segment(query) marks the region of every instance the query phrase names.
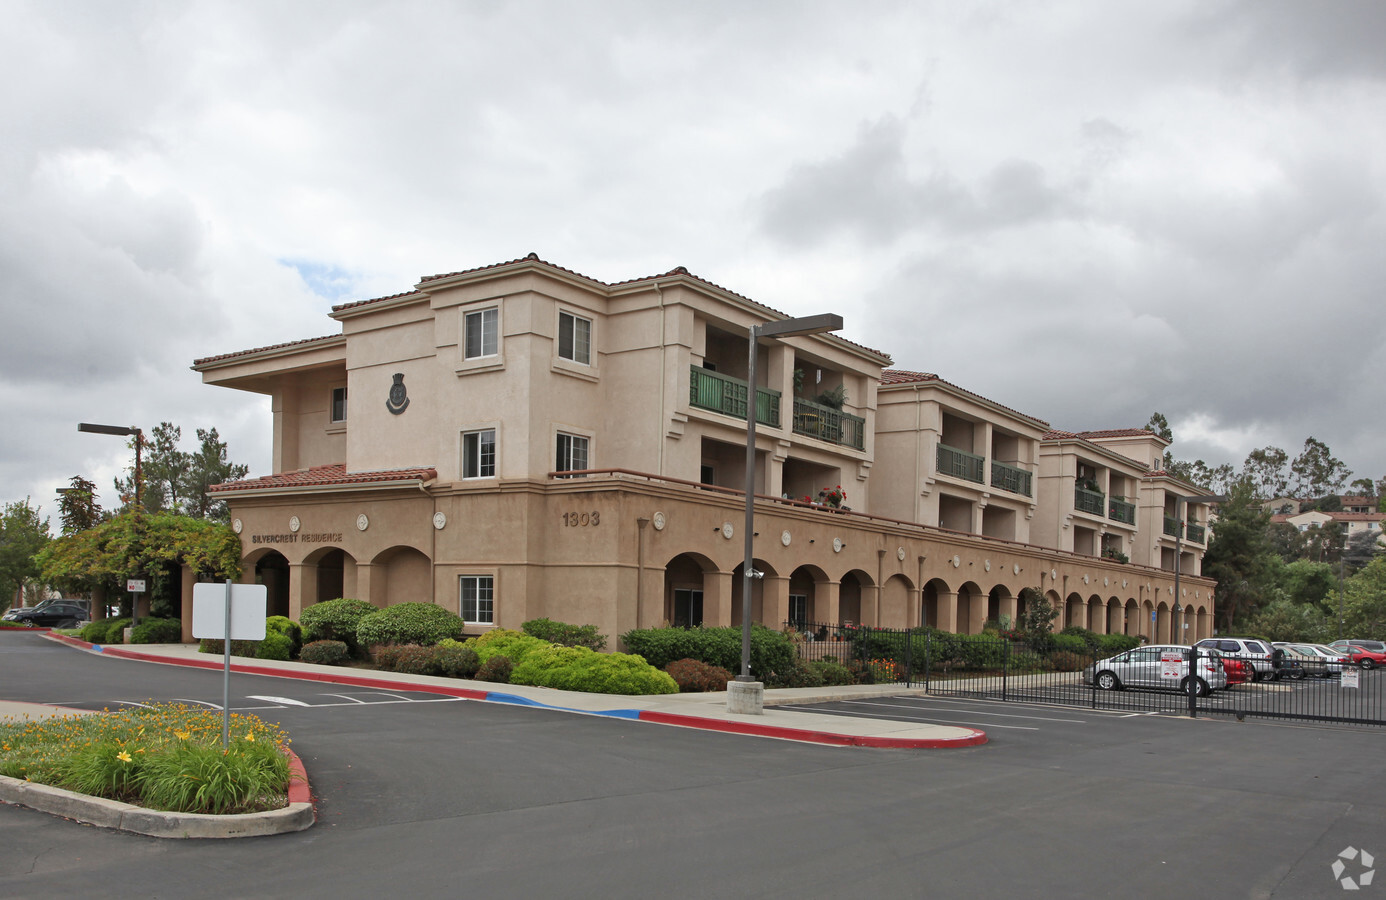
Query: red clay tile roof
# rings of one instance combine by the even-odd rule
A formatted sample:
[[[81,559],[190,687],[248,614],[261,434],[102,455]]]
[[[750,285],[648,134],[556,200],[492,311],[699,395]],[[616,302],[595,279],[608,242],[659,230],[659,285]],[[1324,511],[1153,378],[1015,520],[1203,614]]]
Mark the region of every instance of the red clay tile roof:
[[[211,486],[208,492],[222,492],[297,487],[322,487],[407,481],[428,481],[438,478],[434,468],[417,468],[348,473],[343,462],[252,479],[223,483]]]
[[[193,368],[206,364],[263,352],[298,346],[304,346],[318,342],[326,342],[343,339],[341,333],[287,342],[267,346],[195,359],[193,364]]]
[[[387,296],[350,302],[332,306],[333,313],[343,310],[383,301],[396,299],[413,295],[424,296],[422,292],[415,291],[411,290]],[[437,277],[446,277],[444,276],[434,276]]]
[[[1138,437],[1159,436],[1148,429],[1142,428],[1128,428],[1078,432],[1075,436],[1086,439],[1109,437]]]
[[[1048,426],[1047,422],[998,403],[943,379],[936,374],[894,369],[883,370],[880,386],[885,387],[889,386],[935,382],[945,385],[959,392],[978,399],[998,408],[1006,410],[1042,426]]]

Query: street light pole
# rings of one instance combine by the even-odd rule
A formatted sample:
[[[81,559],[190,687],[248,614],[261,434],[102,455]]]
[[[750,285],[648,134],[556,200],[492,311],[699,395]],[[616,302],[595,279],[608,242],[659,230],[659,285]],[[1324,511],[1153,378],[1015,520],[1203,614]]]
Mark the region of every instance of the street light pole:
[[[84,433],[94,433],[121,436],[135,436],[135,463],[134,474],[135,488],[134,513],[134,530],[137,538],[139,534],[139,525],[142,512],[142,445],[143,441],[142,430],[137,426],[117,426],[86,423],[78,423],[78,431]],[[131,621],[132,628],[138,625],[138,609],[139,597],[136,593],[132,598]],[[136,545],[137,549],[142,549],[137,539]]]
[[[753,325],[749,331],[747,406],[747,433],[745,479],[744,539],[742,615],[742,647],[741,670],[729,687],[728,710],[735,713],[759,714],[763,712],[763,683],[755,680],[750,671],[751,623],[751,589],[754,573],[754,520],[756,416],[758,404],[757,387],[757,368],[758,346],[760,337],[783,337],[821,333],[839,330],[844,326],[842,316],[834,314],[821,314]]]

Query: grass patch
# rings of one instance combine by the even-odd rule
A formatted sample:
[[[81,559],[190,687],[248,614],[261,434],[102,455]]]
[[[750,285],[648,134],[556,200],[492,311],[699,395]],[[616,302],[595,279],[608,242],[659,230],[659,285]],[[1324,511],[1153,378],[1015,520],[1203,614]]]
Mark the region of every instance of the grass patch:
[[[0,774],[157,810],[193,813],[232,814],[285,808],[290,777],[286,732],[251,715],[231,714],[229,747],[221,747],[222,717],[218,710],[163,703],[94,715],[78,715],[42,720],[0,722]]]

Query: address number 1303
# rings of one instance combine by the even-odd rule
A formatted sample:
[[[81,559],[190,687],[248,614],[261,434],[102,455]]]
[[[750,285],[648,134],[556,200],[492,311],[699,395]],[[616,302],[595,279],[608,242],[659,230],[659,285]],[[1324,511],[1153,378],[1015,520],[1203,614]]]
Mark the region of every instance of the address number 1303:
[[[591,512],[574,512],[564,513],[562,517],[565,526],[570,527],[579,527],[598,526],[600,523],[600,515],[599,511],[593,511]]]

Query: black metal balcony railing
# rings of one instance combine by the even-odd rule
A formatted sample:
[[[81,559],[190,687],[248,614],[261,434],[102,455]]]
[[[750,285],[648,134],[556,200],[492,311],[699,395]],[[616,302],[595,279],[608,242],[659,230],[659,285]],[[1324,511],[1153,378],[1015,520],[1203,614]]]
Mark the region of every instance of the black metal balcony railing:
[[[1131,503],[1113,498],[1109,502],[1108,517],[1112,520],[1131,525],[1135,525],[1136,506]]]
[[[748,387],[748,382],[692,365],[690,383],[690,405],[746,420]],[[779,427],[781,394],[777,391],[757,387],[756,394],[756,422],[774,427]]]
[[[797,398],[793,399],[793,420],[792,429],[794,433],[860,450],[864,450],[865,419],[812,401]]]
[[[1105,495],[1100,492],[1093,491],[1075,485],[1075,508],[1080,511],[1100,516],[1104,515],[1105,507]]]
[[[1179,522],[1176,518],[1169,516],[1165,516],[1163,522],[1163,530],[1164,534],[1174,537],[1179,536]]]
[[[991,486],[1028,497],[1032,496],[1032,477],[1029,471],[993,460],[991,470]]]
[[[1205,543],[1205,526],[1189,523],[1185,527],[1185,536],[1188,541],[1196,543]]]
[[[977,483],[983,483],[984,457],[940,443],[937,447],[936,464],[938,473]]]

